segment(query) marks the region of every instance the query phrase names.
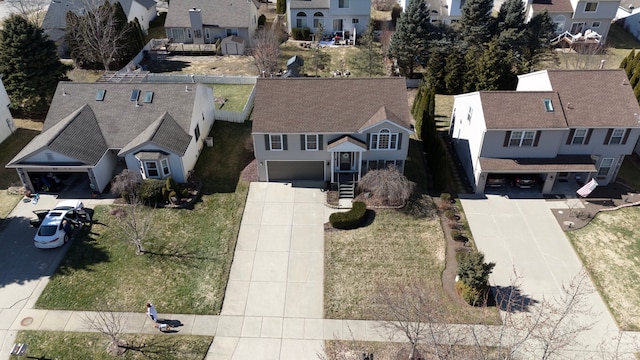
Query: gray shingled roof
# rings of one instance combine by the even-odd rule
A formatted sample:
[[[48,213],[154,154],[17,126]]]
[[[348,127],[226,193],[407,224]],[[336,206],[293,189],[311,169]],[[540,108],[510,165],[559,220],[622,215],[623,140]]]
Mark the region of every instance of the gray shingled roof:
[[[29,156],[44,149],[48,149],[78,160],[81,163],[87,165],[95,165],[108,149],[108,147],[96,121],[95,115],[89,106],[85,105],[72,113],[47,131],[37,136],[20,151],[8,164],[20,163]]]
[[[487,172],[502,171],[515,171],[523,173],[532,172],[561,171],[586,172],[593,172],[597,171],[593,161],[589,155],[559,155],[554,158],[528,158],[508,159],[480,157],[480,165],[483,171]]]
[[[573,8],[570,0],[533,0],[532,7],[534,12],[539,13],[546,9],[549,13],[564,12],[573,13]]]
[[[411,117],[409,112],[405,78],[395,78],[337,79],[325,78],[310,79],[302,78],[260,78],[257,80],[253,116],[253,133],[303,133],[308,132],[341,133],[356,133],[365,126],[371,126],[370,120],[384,107],[384,111],[394,114],[388,119],[409,130]]]
[[[118,149],[131,148],[148,141],[178,154],[183,154],[190,139],[189,133],[196,92],[196,84],[138,83],[82,83],[60,82],[57,88],[44,124],[42,133],[32,140],[9,164],[16,163],[27,156],[47,147],[82,161],[88,164],[95,164],[108,148]],[[137,106],[130,99],[133,88],[141,91]],[[104,101],[95,101],[97,89],[106,89]],[[153,100],[150,104],[143,102],[146,91],[154,91]]]
[[[290,0],[290,8],[293,9],[329,9],[330,5],[330,0]]]
[[[488,91],[480,93],[485,122],[488,129],[498,130],[499,129],[542,129],[567,128],[567,125],[559,97],[557,93],[553,92],[504,91]],[[544,99],[551,99],[555,111],[550,112],[546,111]]]
[[[177,0],[170,2],[165,23],[165,28],[180,28],[191,27],[189,15],[189,9],[196,8],[201,10],[202,21],[204,26],[218,26],[222,28],[248,28],[251,20],[249,16],[251,6],[258,8],[258,5],[254,1],[240,0]]]
[[[640,114],[640,108],[625,73],[623,69],[613,70],[549,70],[548,75],[553,89],[559,93],[563,106],[568,125],[572,128],[583,127],[638,127],[638,120],[633,114]]]
[[[128,152],[139,146],[147,143],[151,143],[179,155],[184,155],[192,137],[183,129],[179,126],[169,113],[164,113],[161,117],[150,125],[139,135],[135,138],[120,151],[118,155],[122,156]]]

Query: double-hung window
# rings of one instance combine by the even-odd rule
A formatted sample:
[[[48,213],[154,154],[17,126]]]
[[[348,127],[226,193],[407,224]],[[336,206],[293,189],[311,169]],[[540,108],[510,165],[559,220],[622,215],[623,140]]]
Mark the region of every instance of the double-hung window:
[[[305,148],[307,151],[311,151],[318,150],[318,135],[305,135]]]
[[[585,144],[585,140],[587,135],[587,129],[576,129],[572,140],[571,143],[573,145],[580,145]]]
[[[282,135],[280,134],[271,134],[270,136],[269,134],[270,146],[270,150],[275,151],[281,151],[283,150],[283,146]]]
[[[512,131],[510,136],[509,143],[509,147],[528,147],[533,146],[533,144],[536,132],[534,131]]]
[[[145,173],[147,178],[160,178],[160,176],[157,163],[156,161],[145,161],[144,163],[145,169]]]
[[[618,128],[612,130],[611,136],[609,140],[609,144],[613,145],[617,145],[622,143],[622,140],[624,136],[626,129]]]
[[[615,158],[603,158],[598,169],[597,177],[606,177],[609,173],[613,165],[614,159]]]
[[[349,4],[350,0],[338,0],[338,8],[349,8]]]

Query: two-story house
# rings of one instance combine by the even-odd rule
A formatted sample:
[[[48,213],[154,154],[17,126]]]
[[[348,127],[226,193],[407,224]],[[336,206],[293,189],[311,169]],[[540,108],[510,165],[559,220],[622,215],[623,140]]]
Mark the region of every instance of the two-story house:
[[[245,41],[240,48],[249,47],[254,36],[258,25],[258,10],[260,5],[257,0],[183,0],[170,2],[165,23],[166,35],[172,42],[190,44],[213,44],[220,39],[231,37],[237,40]],[[243,53],[239,51],[230,51],[228,53]],[[223,54],[227,52],[223,48]]]
[[[15,132],[16,128],[9,108],[10,106],[10,99],[3,84],[2,79],[2,74],[0,74],[0,143],[2,142],[12,134]]]
[[[581,183],[594,177],[601,186],[614,181],[625,156],[632,153],[640,135],[640,108],[623,69],[613,70],[545,70],[519,76],[517,91],[484,91],[464,94],[455,96],[450,131],[454,147],[475,192],[483,194],[488,177],[498,175],[534,174],[541,179],[542,193],[551,193],[556,182],[577,181]]]
[[[534,16],[546,9],[556,26],[555,33],[560,34],[567,32],[572,35],[583,34],[583,35],[589,31],[597,33],[602,37],[598,42],[603,43],[608,33],[611,23],[616,16],[620,0],[526,0],[527,23]]]
[[[313,79],[297,78],[278,79],[258,78],[256,86],[256,94],[254,106],[252,136],[260,181],[314,180],[335,183],[356,182],[369,170],[394,166],[403,171],[409,145],[409,136],[413,131],[410,124],[411,118],[408,107],[405,78],[334,79],[324,78]]]
[[[321,27],[324,29],[324,34],[329,34],[341,31],[358,34],[363,32],[367,28],[370,16],[371,6],[371,0],[286,0],[287,27],[289,32],[294,28],[310,28],[313,34]]]

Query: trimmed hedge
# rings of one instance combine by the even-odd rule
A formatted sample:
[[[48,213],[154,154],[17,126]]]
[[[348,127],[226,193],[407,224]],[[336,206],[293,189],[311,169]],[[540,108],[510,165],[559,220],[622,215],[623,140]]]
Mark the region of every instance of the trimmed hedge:
[[[359,226],[363,221],[366,214],[366,204],[363,202],[354,202],[351,209],[346,212],[339,212],[331,214],[329,220],[331,224],[334,228],[341,229],[353,229]]]

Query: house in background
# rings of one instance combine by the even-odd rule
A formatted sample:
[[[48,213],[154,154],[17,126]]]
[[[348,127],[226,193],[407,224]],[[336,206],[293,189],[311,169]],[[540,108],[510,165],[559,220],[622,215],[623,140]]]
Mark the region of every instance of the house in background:
[[[546,9],[556,26],[555,33],[559,35],[566,32],[574,36],[579,34],[583,35],[594,32],[602,36],[598,40],[599,43],[604,43],[612,22],[616,16],[620,0],[526,0],[526,22],[530,21],[532,17]],[[575,37],[576,41],[580,41],[582,36]]]
[[[99,2],[93,3],[89,1],[79,0],[52,0],[43,21],[42,27],[49,38],[57,44],[59,55],[63,56],[68,54],[68,50],[66,42],[64,38],[66,31],[66,15],[69,11],[73,11],[77,16],[84,16],[87,12],[87,6],[94,4],[97,6],[104,2]],[[147,33],[149,28],[149,22],[157,17],[156,8],[156,2],[153,0],[118,0],[127,16],[127,20],[130,22],[137,19],[143,32]],[[116,0],[110,0],[112,4]]]
[[[636,38],[640,40],[640,0],[621,0],[616,14],[616,22],[620,23],[626,30]]]
[[[409,136],[412,132],[406,92],[406,80],[402,78],[338,79],[274,78],[258,78],[256,86],[256,96],[254,106],[252,136],[260,181],[281,181],[310,180],[354,184],[369,170],[394,166],[403,171],[409,145]]]
[[[209,133],[214,121],[214,100],[211,87],[197,84],[141,83],[89,83],[59,82],[41,134],[37,136],[29,143],[7,164],[6,168],[15,168],[24,186],[31,191],[48,191],[57,192],[70,187],[103,192],[113,176],[125,167],[141,174],[143,178],[163,179],[170,176],[179,182],[185,182],[189,171],[193,169],[204,143],[204,139]]]
[[[258,11],[260,4],[255,0],[185,0],[170,2],[165,23],[167,37],[174,43],[197,44],[214,44],[219,40],[230,37],[235,37],[227,41],[230,44],[237,44],[242,39],[242,44],[234,47],[235,53],[229,47],[229,54],[242,54],[239,50],[250,46],[258,25]],[[221,49],[225,54],[225,48]]]
[[[619,169],[626,155],[631,155],[640,135],[640,108],[623,69],[611,70],[548,70],[520,75],[516,91],[484,91],[464,94],[455,96],[450,131],[454,147],[475,193],[483,193],[488,178],[534,174],[540,179],[543,193],[552,193],[554,186],[560,183],[576,182],[577,186],[594,177],[600,186],[615,181]]]
[[[291,33],[292,28],[310,28],[313,34],[321,25],[324,30],[324,34],[329,34],[343,31],[351,36],[359,34],[363,33],[366,29],[370,18],[371,6],[371,0],[286,0],[287,27],[288,32]]]
[[[10,106],[10,100],[2,81],[2,76],[0,73],[0,143],[1,143],[12,134],[15,132],[16,128],[9,108]]]

